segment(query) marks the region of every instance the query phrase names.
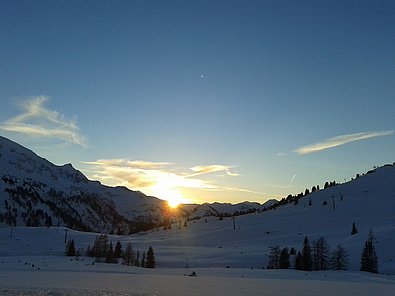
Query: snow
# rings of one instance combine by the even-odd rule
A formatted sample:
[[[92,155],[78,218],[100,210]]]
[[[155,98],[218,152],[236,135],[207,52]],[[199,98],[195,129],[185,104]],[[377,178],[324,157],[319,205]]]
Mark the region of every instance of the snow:
[[[0,295],[193,295],[392,295],[395,287],[395,275],[362,273],[358,271],[358,262],[350,264],[350,271],[331,271],[309,272],[290,270],[273,270],[261,269],[267,262],[268,246],[275,242],[289,243],[294,237],[288,233],[289,239],[281,229],[270,234],[265,234],[262,230],[275,228],[274,224],[265,226],[255,223],[259,220],[266,223],[271,220],[263,219],[269,212],[261,213],[237,218],[238,229],[234,230],[229,219],[220,221],[216,218],[209,218],[207,223],[202,219],[189,223],[187,230],[174,227],[170,230],[148,232],[143,235],[119,236],[108,236],[114,242],[119,239],[124,247],[130,241],[135,251],[146,251],[151,244],[154,248],[158,269],[147,269],[116,264],[95,263],[92,258],[80,257],[78,261],[74,258],[63,256],[66,228],[14,228],[10,238],[10,228],[0,228]],[[92,245],[97,234],[80,232],[67,229],[67,238],[75,241],[77,248],[86,250],[88,243]],[[359,256],[350,244],[346,244],[352,257],[358,261]],[[365,237],[357,235],[347,239],[362,244]],[[380,261],[380,269],[393,270],[393,264],[384,264]],[[384,231],[377,234],[378,246]],[[378,248],[379,257],[384,258],[381,253],[386,248]],[[342,234],[332,237],[338,242]],[[392,248],[395,242],[391,241],[387,248]],[[196,271],[196,277],[187,276]],[[304,237],[297,235],[299,241]],[[258,231],[264,234],[257,236]]]
[[[389,276],[350,272],[311,272],[307,273],[290,270],[286,271],[210,268],[204,269],[194,269],[197,275],[196,277],[186,276],[191,273],[191,269],[159,269],[149,270],[140,268],[106,264],[99,264],[91,265],[84,262],[68,262],[64,259],[58,257],[53,259],[49,258],[45,261],[48,266],[39,270],[13,262],[4,262],[1,266],[0,291],[2,295],[39,295],[95,295],[393,295],[395,280],[394,276]]]
[[[53,164],[47,160],[38,156],[32,151],[18,144],[0,136],[0,205],[9,200],[9,195],[5,190],[14,190],[18,187],[33,191],[42,199],[34,202],[31,209],[25,204],[12,202],[12,206],[19,214],[16,218],[17,226],[26,225],[26,221],[21,217],[21,213],[27,213],[27,206],[31,212],[39,209],[51,217],[53,225],[66,225],[68,224],[56,215],[46,202],[50,201],[60,206],[63,210],[72,205],[75,219],[81,218],[81,224],[96,231],[116,232],[120,229],[127,233],[134,228],[124,221],[113,226],[114,220],[122,220],[119,216],[115,219],[106,213],[114,211],[131,222],[147,222],[160,223],[168,209],[167,202],[158,198],[147,196],[141,192],[129,190],[125,187],[113,187],[105,186],[97,181],[90,181],[70,164],[59,166]],[[209,206],[211,214],[230,213],[264,206],[257,203],[244,202],[236,205],[226,204],[213,204]],[[194,212],[193,217],[202,216],[208,213],[200,209],[200,205],[183,205],[180,209],[180,215],[185,216]],[[88,203],[81,196],[90,197],[94,196],[101,201],[101,208]],[[3,177],[11,180],[7,185]],[[5,212],[0,206],[0,214]],[[63,196],[64,200],[58,196]]]
[[[78,260],[64,256],[66,232],[68,239],[72,239],[83,254],[88,246],[92,246],[97,234],[80,232],[60,227],[42,228],[18,227],[11,229],[4,224],[0,230],[0,295],[215,295],[394,295],[395,281],[395,258],[394,254],[395,238],[395,166],[387,165],[349,182],[312,193],[300,199],[297,205],[290,203],[273,210],[229,218],[207,217],[186,222],[187,228],[183,227],[175,210],[172,228],[166,231],[159,229],[127,236],[108,236],[114,244],[120,239],[124,249],[129,241],[140,254],[152,246],[157,260],[157,269],[149,269],[113,264],[94,263],[92,258],[82,257]],[[69,165],[57,167],[17,144],[2,140],[0,144],[0,164],[3,171],[25,178],[29,177],[66,190],[74,190],[78,185],[114,200],[126,216],[140,215],[146,211],[159,211],[157,199],[135,192],[132,198],[128,189],[106,187],[97,182],[84,182],[82,177]],[[305,235],[311,242],[324,236],[332,250],[339,243],[350,253],[348,271],[303,272],[292,270],[267,270],[269,246],[276,246],[301,249]],[[374,234],[380,274],[363,273],[359,271],[362,248],[371,228]],[[204,215],[206,210],[231,212],[245,209],[254,204],[242,203],[238,205],[222,204],[201,205],[193,215]],[[4,183],[0,182],[0,202],[7,197],[3,193]],[[358,230],[357,235],[350,235],[354,221]],[[187,276],[196,271],[197,277]],[[191,205],[184,209],[192,209]]]

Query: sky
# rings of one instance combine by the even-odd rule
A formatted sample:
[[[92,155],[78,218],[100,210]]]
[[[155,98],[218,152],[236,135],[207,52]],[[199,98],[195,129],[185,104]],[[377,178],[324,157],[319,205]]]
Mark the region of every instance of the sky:
[[[395,161],[395,1],[173,1],[2,1],[0,5],[0,134],[28,148],[57,165],[70,163],[89,177],[108,185],[122,186],[177,203],[229,202],[256,201],[262,203],[271,198],[278,199],[333,180],[343,182],[374,167]]]

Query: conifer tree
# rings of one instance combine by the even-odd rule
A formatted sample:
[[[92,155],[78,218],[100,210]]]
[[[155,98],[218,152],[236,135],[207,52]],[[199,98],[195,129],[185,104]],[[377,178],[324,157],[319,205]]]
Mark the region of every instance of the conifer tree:
[[[109,247],[106,254],[106,263],[115,263],[116,261],[115,262],[113,247],[112,242],[110,242]]]
[[[303,245],[302,254],[302,269],[306,271],[311,271],[312,269],[312,263],[311,248],[307,237],[305,237]]]
[[[329,264],[329,246],[325,239],[322,236],[320,239],[313,243],[313,257],[314,269],[317,270],[325,270],[328,268]]]
[[[347,270],[348,263],[348,259],[349,255],[347,251],[339,244],[340,245],[337,245],[335,249],[332,253],[330,265],[332,269],[337,270]]]
[[[125,251],[123,255],[124,262],[126,265],[130,265],[134,264],[134,259],[135,261],[134,254],[134,253],[131,242],[130,244],[129,242],[128,244]]]
[[[268,248],[270,249],[269,260],[267,268],[270,269],[278,269],[279,267],[280,257],[281,251],[279,247],[280,246],[272,246]]]
[[[75,256],[76,254],[76,250],[74,240],[68,240],[67,244],[66,245],[65,255],[68,256]]]
[[[135,266],[138,266],[136,267],[140,266],[140,253],[138,249],[135,260]]]
[[[92,256],[98,258],[105,258],[109,247],[107,235],[101,235],[97,237],[92,248]]]
[[[154,252],[152,247],[150,246],[147,252],[147,256],[145,266],[147,268],[155,268],[156,265]]]
[[[140,266],[143,267],[145,267],[146,261],[146,256],[144,251],[143,253]]]
[[[292,247],[290,251],[290,255],[296,255],[296,251],[294,247]]]
[[[290,266],[290,255],[287,247],[286,247],[282,249],[279,260],[279,268],[282,269],[288,269]]]
[[[121,258],[122,256],[122,246],[120,241],[118,240],[115,247],[114,252],[114,257],[117,258]]]
[[[360,269],[361,271],[365,271],[373,273],[378,273],[378,258],[376,254],[374,243],[375,237],[374,239],[373,232],[370,230],[368,237],[368,238],[365,243],[361,258],[361,265]]]
[[[298,270],[303,270],[302,257],[301,253],[299,252],[301,251],[299,251],[296,257],[295,264],[295,269]]]

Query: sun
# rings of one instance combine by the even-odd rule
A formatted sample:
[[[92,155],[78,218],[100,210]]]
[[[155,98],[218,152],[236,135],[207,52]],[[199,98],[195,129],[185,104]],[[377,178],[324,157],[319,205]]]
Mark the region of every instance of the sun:
[[[171,198],[166,201],[168,201],[168,205],[172,208],[176,208],[183,202],[179,199],[177,198]]]
[[[179,206],[180,204],[185,202],[185,201],[182,195],[178,189],[174,187],[167,184],[163,184],[163,181],[162,183],[158,183],[154,186],[151,188],[153,195],[162,199],[166,200],[171,208],[175,208]]]

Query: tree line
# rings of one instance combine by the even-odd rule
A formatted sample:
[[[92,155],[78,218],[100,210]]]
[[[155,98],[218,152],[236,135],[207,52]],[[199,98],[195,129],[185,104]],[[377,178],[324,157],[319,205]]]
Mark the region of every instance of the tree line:
[[[294,269],[307,271],[320,270],[347,270],[348,264],[349,253],[342,245],[338,244],[332,252],[330,252],[330,247],[326,240],[322,237],[310,244],[308,237],[304,238],[302,250],[297,252],[293,247],[290,251],[287,246],[282,249],[278,246],[273,246],[269,248],[269,260],[267,268],[270,269],[287,269],[291,268],[291,255],[295,258],[293,265]],[[374,273],[378,273],[378,259],[374,244],[375,239],[372,231],[369,231],[368,238],[365,242],[361,257],[360,266],[360,270]],[[356,230],[354,223],[352,233]]]
[[[150,245],[147,251],[142,253],[140,258],[140,251],[135,252],[133,248],[131,243],[128,243],[124,251],[120,241],[118,240],[114,248],[112,241],[109,240],[107,235],[102,234],[97,237],[92,247],[89,245],[86,251],[85,256],[95,258],[96,262],[111,263],[119,263],[120,260],[124,265],[133,266],[143,267],[148,268],[156,268],[156,261],[154,251]],[[81,255],[79,251],[76,247],[74,240],[68,240],[65,251],[65,256],[76,256],[77,258]]]

